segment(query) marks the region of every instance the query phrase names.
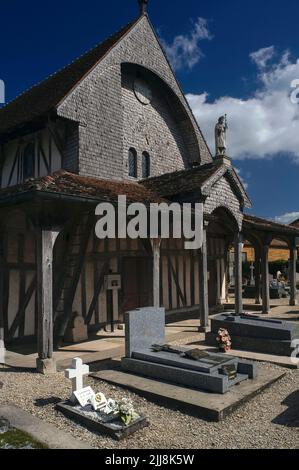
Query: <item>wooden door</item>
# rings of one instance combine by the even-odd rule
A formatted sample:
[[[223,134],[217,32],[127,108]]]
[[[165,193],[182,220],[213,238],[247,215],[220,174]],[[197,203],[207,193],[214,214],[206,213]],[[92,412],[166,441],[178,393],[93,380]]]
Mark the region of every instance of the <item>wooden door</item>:
[[[150,306],[152,303],[152,287],[151,264],[151,258],[124,258],[122,265],[122,304],[121,309],[122,313],[138,308]]]

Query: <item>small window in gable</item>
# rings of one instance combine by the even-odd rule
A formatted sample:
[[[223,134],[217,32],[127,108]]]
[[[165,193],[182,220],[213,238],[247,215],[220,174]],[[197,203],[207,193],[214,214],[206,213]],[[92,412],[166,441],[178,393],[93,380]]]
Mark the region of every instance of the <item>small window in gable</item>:
[[[32,143],[27,144],[23,152],[23,180],[26,180],[30,178],[33,178],[35,173],[35,146],[34,142],[30,142]]]
[[[128,173],[130,177],[137,178],[137,153],[135,149],[134,148],[130,148],[129,152],[128,161]]]
[[[150,175],[150,156],[147,152],[143,152],[142,157],[142,177],[144,178],[148,178]]]

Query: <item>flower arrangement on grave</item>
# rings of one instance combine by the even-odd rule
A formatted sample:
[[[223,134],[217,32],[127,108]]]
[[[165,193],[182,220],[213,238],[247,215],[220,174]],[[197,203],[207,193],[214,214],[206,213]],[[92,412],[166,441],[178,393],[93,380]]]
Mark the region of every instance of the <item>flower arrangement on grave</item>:
[[[97,411],[109,415],[113,414],[114,416],[119,418],[125,426],[130,425],[132,421],[138,418],[139,416],[135,411],[132,402],[128,399],[124,398],[119,401],[114,400],[110,399],[106,400],[105,396],[102,401],[103,406],[93,408]],[[103,394],[97,394],[98,397],[103,396]]]
[[[217,336],[216,340],[219,346],[219,349],[224,352],[227,352],[231,350],[232,344],[231,338],[228,331],[226,329],[222,328],[220,328],[218,332],[218,336]]]
[[[128,426],[134,419],[138,418],[138,414],[135,411],[132,402],[128,399],[124,398],[117,402],[116,403],[116,413],[124,424],[126,426]]]

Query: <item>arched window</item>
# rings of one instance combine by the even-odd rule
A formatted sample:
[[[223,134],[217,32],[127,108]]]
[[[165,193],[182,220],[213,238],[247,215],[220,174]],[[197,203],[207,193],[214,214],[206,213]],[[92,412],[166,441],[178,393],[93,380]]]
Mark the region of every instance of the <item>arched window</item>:
[[[142,177],[144,178],[148,178],[150,175],[150,156],[147,152],[143,152],[142,157]]]
[[[128,161],[128,173],[130,177],[137,178],[137,153],[135,149],[134,148],[130,148],[129,152]]]
[[[23,158],[23,180],[26,180],[34,177],[35,169],[35,146],[34,142],[30,142],[32,143],[27,144],[25,148],[24,147]]]

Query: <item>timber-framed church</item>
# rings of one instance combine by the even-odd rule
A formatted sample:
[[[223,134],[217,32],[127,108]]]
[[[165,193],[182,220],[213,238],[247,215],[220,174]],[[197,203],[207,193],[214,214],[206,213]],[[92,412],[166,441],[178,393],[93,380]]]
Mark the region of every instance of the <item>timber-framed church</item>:
[[[297,228],[275,224],[243,213],[252,204],[228,156],[213,157],[172,70],[147,14],[145,1],[140,1],[141,11],[137,19],[69,65],[27,91],[0,110],[0,348],[10,347],[14,342],[37,341],[39,371],[43,372],[53,367],[53,347],[63,340],[66,330],[74,312],[80,312],[90,331],[99,330],[109,324],[122,323],[124,311],[150,305],[165,307],[168,313],[185,314],[197,311],[201,329],[208,327],[209,310],[222,307],[227,295],[228,263],[229,248],[234,244],[236,313],[242,312],[242,243],[247,239],[255,248],[256,301],[262,303],[264,313],[269,313],[268,249],[273,239],[281,238],[288,243],[291,255],[291,304],[296,302],[296,239],[299,235]],[[184,250],[183,240],[98,240],[94,233],[94,208],[100,202],[116,202],[118,195],[125,195],[128,201],[149,203],[163,200],[204,204],[204,238],[202,248],[196,251]],[[120,281],[119,289],[108,290],[105,281],[108,275],[116,275]]]

